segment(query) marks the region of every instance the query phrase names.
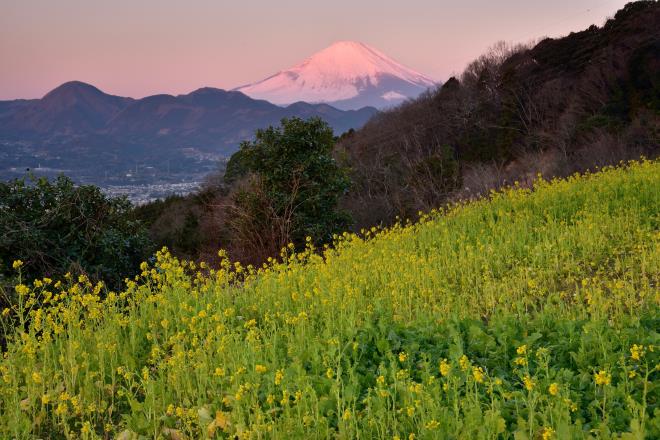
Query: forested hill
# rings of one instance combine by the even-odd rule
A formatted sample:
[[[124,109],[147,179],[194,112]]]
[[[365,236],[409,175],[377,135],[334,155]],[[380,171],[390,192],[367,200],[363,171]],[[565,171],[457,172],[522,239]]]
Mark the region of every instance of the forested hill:
[[[556,39],[547,38],[532,46],[510,46],[500,43],[468,66],[460,76],[449,79],[441,88],[375,117],[360,130],[343,137],[336,150],[336,156],[352,169],[353,189],[343,200],[360,227],[380,222],[390,223],[397,215],[405,217],[438,205],[450,198],[468,197],[513,181],[528,182],[541,172],[544,176],[564,176],[571,173],[645,155],[657,156],[660,143],[660,4],[654,0],[627,4],[601,27],[596,26]]]

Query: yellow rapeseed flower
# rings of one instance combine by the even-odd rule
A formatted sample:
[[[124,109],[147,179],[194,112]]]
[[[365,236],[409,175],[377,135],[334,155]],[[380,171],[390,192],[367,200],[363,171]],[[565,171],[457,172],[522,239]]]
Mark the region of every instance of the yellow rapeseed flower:
[[[276,371],[274,381],[275,385],[280,385],[284,376],[284,374],[283,370],[280,369]]]
[[[16,270],[23,266],[23,264],[24,264],[22,260],[18,259],[18,260],[13,261],[12,266],[12,268]]]
[[[400,352],[398,356],[398,358],[400,362],[404,362],[406,361],[408,357],[407,353],[403,352]]]
[[[528,375],[526,375],[523,379],[524,386],[527,391],[532,391],[535,386],[535,383],[533,379]]]
[[[630,348],[631,358],[636,361],[640,361],[643,356],[644,356],[645,352],[644,346],[642,345],[632,344],[634,345]]]
[[[57,406],[55,410],[55,414],[59,416],[65,415],[68,411],[68,407],[66,403],[64,402],[60,402]]]
[[[29,293],[30,289],[26,286],[23,284],[19,284],[15,286],[15,290],[19,296],[25,296]]]
[[[596,385],[609,385],[611,382],[611,375],[604,370],[600,370],[599,372],[594,374],[594,378]]]
[[[448,360],[444,359],[440,362],[439,369],[439,370],[442,375],[442,376],[446,376],[450,374],[451,370],[451,365],[446,361]]]
[[[255,371],[260,374],[266,373],[267,371],[267,367],[263,365],[259,364],[258,364],[256,365],[255,366]]]
[[[525,357],[517,357],[514,359],[514,363],[517,365],[522,366],[526,366],[528,363],[527,358]]]
[[[517,354],[522,356],[523,354],[524,356],[527,352],[527,348],[528,348],[526,344],[519,346],[516,351],[517,351]]]
[[[467,356],[466,355],[462,355],[459,360],[459,365],[461,369],[461,370],[465,371],[468,369],[469,365],[469,360]]]
[[[552,396],[556,396],[557,395],[559,391],[559,387],[557,383],[553,383],[548,387],[548,391]]]
[[[476,382],[479,383],[483,383],[484,379],[484,370],[480,367],[473,367],[473,376]]]
[[[436,420],[432,420],[426,424],[425,427],[427,429],[432,430],[437,428],[441,425]]]
[[[553,428],[549,427],[545,427],[542,432],[542,437],[541,435],[542,440],[549,440],[555,437],[554,436],[555,431]]]

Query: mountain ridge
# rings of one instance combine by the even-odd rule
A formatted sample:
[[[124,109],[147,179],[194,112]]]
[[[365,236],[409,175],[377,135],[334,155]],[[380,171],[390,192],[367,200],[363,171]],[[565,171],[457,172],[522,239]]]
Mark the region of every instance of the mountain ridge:
[[[101,129],[110,118],[132,103],[135,99],[106,94],[94,86],[80,81],[68,81],[50,91],[40,99],[27,101],[14,113],[6,114],[1,119],[0,133],[13,130],[25,136],[32,137],[36,135],[49,133],[66,134],[78,133]]]
[[[98,183],[99,175],[123,175],[138,162],[157,169],[159,164],[170,173],[171,163],[196,174],[208,172],[217,166],[217,161],[227,157],[237,150],[240,142],[251,139],[256,129],[278,124],[282,118],[297,116],[302,118],[323,117],[338,135],[352,128],[359,128],[378,111],[374,108],[345,111],[323,104],[298,104],[283,108],[263,100],[255,100],[240,92],[209,87],[203,87],[182,95],[159,94],[136,99],[110,95],[92,85],[78,81],[70,81],[55,88],[40,99],[30,100],[0,101],[0,177],[11,178],[19,170],[40,166],[67,171],[73,178],[83,173],[90,178],[89,182]]]

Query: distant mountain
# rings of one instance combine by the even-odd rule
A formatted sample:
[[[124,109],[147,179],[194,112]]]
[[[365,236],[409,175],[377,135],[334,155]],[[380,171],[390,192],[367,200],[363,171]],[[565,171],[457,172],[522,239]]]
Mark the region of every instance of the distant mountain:
[[[327,103],[339,109],[355,109],[367,106],[386,108],[400,103],[409,98],[414,98],[424,91],[437,85],[433,80],[393,60],[381,52],[363,43],[348,41],[339,41],[308,58],[301,63],[261,81],[240,87],[236,89],[254,98],[267,100],[278,105],[284,105],[299,101],[314,103]]]
[[[168,95],[157,95],[144,98],[134,102],[108,121],[104,131],[108,134],[142,142],[181,145],[206,149],[216,148],[227,154],[233,152],[241,141],[250,138],[256,129],[279,123],[281,118],[296,116],[306,118],[317,116],[322,118],[334,128],[337,134],[362,125],[377,111],[371,107],[355,111],[342,111],[323,104],[314,105],[299,103],[283,108],[262,100],[255,100],[237,91],[228,91],[212,88],[201,88],[187,95],[174,96]]]
[[[30,100],[0,101],[0,176],[5,178],[26,168],[42,167],[63,170],[74,177],[83,176],[92,183],[101,176],[126,176],[128,169],[143,166],[153,170],[179,171],[185,174],[202,174],[217,166],[217,161],[232,154],[243,140],[251,139],[256,129],[278,124],[282,118],[296,116],[307,118],[317,116],[328,122],[338,135],[352,128],[360,128],[378,110],[368,107],[357,110],[343,111],[324,104],[295,103],[287,107],[281,107],[262,100],[255,100],[239,92],[204,87],[186,95],[158,95],[137,99],[108,95],[92,85],[74,81],[61,85],[40,99]]]
[[[0,114],[1,120],[0,133],[11,133],[18,136],[38,137],[39,135],[72,134],[85,133],[103,128],[110,119],[133,102],[133,99],[115,96],[106,94],[97,88],[88,84],[77,81],[72,81],[63,84],[47,94],[40,100],[23,101],[23,105],[17,107],[14,112],[4,115]]]
[[[0,101],[0,120],[7,116],[11,116],[13,114],[19,109],[27,106],[37,101],[38,100],[34,100],[19,99],[15,100],[5,101]]]

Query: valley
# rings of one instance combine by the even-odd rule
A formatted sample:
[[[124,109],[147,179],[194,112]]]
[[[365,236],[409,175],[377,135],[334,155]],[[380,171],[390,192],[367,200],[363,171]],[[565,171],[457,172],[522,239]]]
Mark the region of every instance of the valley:
[[[204,87],[184,96],[158,95],[137,100],[109,95],[89,84],[73,81],[58,87],[39,100],[0,102],[0,153],[0,178],[9,179],[22,176],[28,168],[38,174],[50,176],[63,172],[78,182],[95,184],[105,188],[113,186],[134,186],[135,200],[148,200],[150,196],[139,196],[140,185],[178,185],[201,181],[204,176],[218,169],[238,148],[241,142],[251,139],[256,129],[277,123],[287,117],[323,117],[338,135],[352,128],[360,128],[377,110],[371,107],[343,111],[325,104],[309,104],[301,102],[282,107],[260,100],[254,100],[241,93]]]
[[[62,174],[70,177],[80,184],[89,184],[98,186],[111,196],[125,195],[134,203],[138,205],[174,194],[188,194],[197,190],[206,176],[222,169],[228,158],[212,153],[206,153],[194,148],[185,149],[160,155],[133,155],[123,156],[121,152],[96,151],[86,148],[71,149],[67,146],[43,146],[26,142],[0,142],[0,179],[5,180],[21,178],[30,173],[39,177],[54,178]]]

